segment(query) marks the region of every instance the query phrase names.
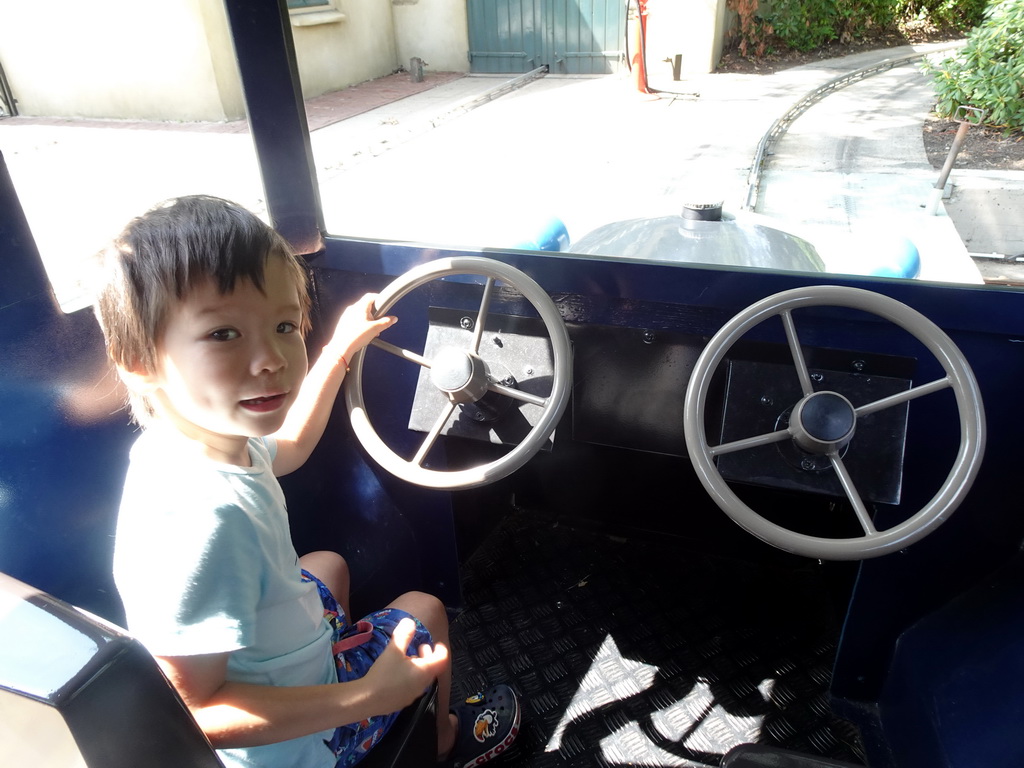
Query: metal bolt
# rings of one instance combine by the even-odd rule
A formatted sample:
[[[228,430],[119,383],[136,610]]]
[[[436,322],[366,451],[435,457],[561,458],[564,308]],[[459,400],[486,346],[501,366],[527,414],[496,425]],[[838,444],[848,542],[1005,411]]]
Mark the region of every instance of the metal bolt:
[[[466,316],[461,318],[460,323],[461,328],[468,330],[472,330],[474,327],[474,320],[470,317]]]
[[[526,370],[526,374],[529,375],[533,375],[535,370],[531,367],[527,367]]]
[[[655,335],[653,331],[649,330],[643,330],[642,336],[644,343],[649,344],[653,343],[655,339]]]
[[[767,406],[773,406],[773,400],[770,396],[766,395],[762,395],[760,399],[760,404]]]
[[[824,376],[820,373],[810,373],[810,379],[817,383],[824,381]]]
[[[809,458],[805,458],[801,460],[801,469],[805,471],[811,471],[817,468],[813,460]]]

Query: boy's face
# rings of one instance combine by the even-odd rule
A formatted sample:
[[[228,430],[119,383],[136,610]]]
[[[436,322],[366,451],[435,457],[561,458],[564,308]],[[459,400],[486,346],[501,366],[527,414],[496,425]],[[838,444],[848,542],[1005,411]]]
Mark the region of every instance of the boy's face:
[[[246,438],[271,434],[281,427],[307,371],[307,356],[300,328],[302,318],[298,290],[293,276],[281,258],[271,256],[266,265],[264,294],[248,280],[241,280],[230,294],[221,294],[212,279],[202,282],[170,307],[156,350],[156,371],[149,377],[159,416],[167,416],[183,434],[202,443],[208,456],[232,463],[247,463]]]

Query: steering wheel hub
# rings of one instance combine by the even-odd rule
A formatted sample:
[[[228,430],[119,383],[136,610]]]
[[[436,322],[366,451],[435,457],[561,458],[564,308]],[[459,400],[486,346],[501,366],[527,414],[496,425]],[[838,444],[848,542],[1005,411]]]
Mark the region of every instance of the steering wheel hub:
[[[798,446],[809,453],[819,455],[826,455],[840,450],[846,446],[853,437],[856,426],[856,416],[854,406],[843,395],[830,391],[813,392],[801,399],[794,409],[790,422],[789,430]]]
[[[488,370],[485,361],[477,354],[469,350],[447,347],[436,355],[431,364],[430,375],[432,383],[449,397],[450,401],[458,404],[475,402],[482,398],[487,391],[488,379]]]

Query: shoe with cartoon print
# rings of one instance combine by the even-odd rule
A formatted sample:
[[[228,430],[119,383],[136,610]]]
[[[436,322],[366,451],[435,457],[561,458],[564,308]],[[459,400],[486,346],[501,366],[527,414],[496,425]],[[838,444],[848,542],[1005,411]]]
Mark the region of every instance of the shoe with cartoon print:
[[[503,684],[468,697],[464,703],[454,706],[451,710],[459,720],[455,744],[449,758],[449,764],[454,768],[471,768],[482,764],[500,755],[510,747],[518,734],[520,725],[520,706],[515,694],[509,686]]]

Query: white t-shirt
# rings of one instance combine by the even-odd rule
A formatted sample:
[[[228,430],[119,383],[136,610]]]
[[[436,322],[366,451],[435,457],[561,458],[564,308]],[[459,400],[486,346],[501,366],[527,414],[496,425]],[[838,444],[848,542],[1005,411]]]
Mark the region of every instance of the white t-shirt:
[[[180,656],[229,652],[227,680],[267,685],[312,685],[338,682],[331,649],[331,634],[315,584],[302,582],[298,558],[291,541],[284,496],[271,467],[276,445],[271,439],[249,439],[250,468],[219,464],[201,455],[174,430],[156,425],[142,434],[133,447],[118,520],[113,573],[126,610],[128,629],[156,656]],[[334,766],[334,756],[324,743],[334,732],[328,731],[264,747],[219,751],[228,766],[292,767]]]

